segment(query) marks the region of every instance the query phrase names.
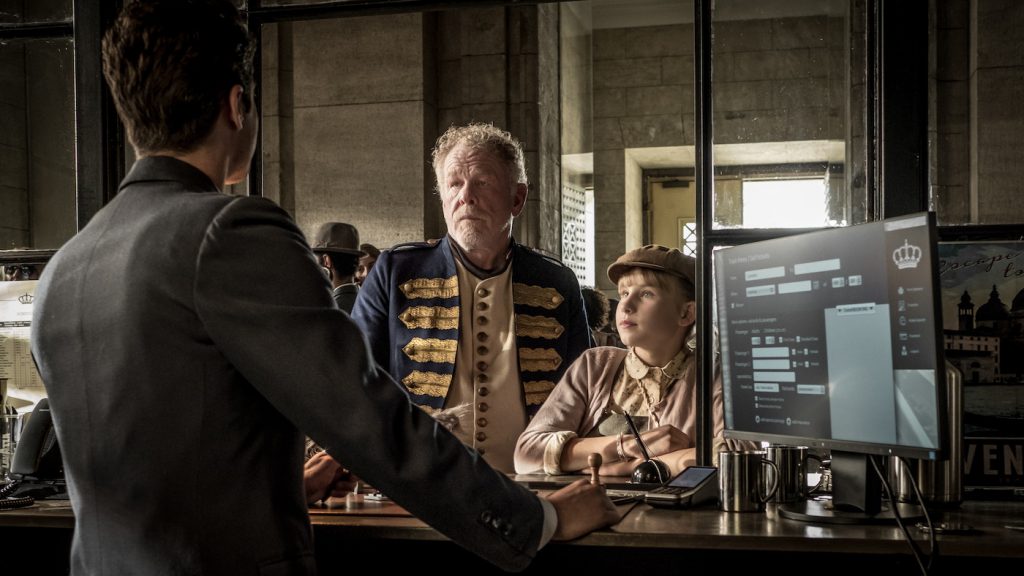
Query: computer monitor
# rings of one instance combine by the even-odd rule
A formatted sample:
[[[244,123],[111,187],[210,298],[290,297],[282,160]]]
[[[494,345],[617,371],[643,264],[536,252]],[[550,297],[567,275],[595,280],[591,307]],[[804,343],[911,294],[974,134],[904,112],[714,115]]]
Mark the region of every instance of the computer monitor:
[[[782,515],[801,519],[840,522],[879,521],[893,512],[881,504],[880,480],[868,455],[888,455],[927,459],[941,459],[947,449],[947,420],[934,213],[921,213],[859,225],[818,231],[721,249],[714,253],[716,311],[721,347],[726,437],[827,449],[832,453],[832,503],[810,502],[779,508]]]

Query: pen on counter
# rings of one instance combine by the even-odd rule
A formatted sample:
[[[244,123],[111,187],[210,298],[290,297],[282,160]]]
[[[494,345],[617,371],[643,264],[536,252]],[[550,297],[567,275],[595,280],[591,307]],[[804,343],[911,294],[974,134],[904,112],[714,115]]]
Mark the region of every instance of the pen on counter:
[[[651,459],[649,453],[633,420],[629,414],[623,411],[622,414],[625,418],[628,425],[634,437],[636,442],[640,449],[645,461],[650,461]]]

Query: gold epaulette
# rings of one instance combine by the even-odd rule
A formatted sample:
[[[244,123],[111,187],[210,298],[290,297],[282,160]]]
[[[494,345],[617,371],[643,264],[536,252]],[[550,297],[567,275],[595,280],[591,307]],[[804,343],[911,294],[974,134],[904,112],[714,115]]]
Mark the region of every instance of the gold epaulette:
[[[398,319],[409,329],[434,329],[450,330],[458,328],[459,312],[459,307],[421,306],[412,306],[401,312]]]
[[[457,296],[458,292],[458,278],[454,275],[446,279],[444,278],[414,278],[402,283],[399,287],[407,299],[450,298]]]
[[[555,318],[540,316],[522,314],[515,317],[517,335],[534,338],[551,339],[556,339],[561,336],[565,329]]]
[[[525,372],[537,372],[554,371],[560,366],[562,359],[560,355],[555,349],[547,348],[519,348],[519,359],[520,369]]]
[[[544,380],[542,381],[528,381],[523,383],[526,405],[540,405],[546,400],[555,386],[554,382]]]
[[[520,283],[513,283],[513,303],[552,310],[558,307],[565,299],[555,288],[536,286]]]
[[[442,374],[434,372],[414,370],[402,379],[402,383],[412,394],[443,398],[446,397],[449,386],[452,378],[452,374]]]
[[[416,362],[424,362],[445,363],[454,364],[456,355],[456,351],[458,342],[454,339],[420,338],[415,336],[403,347],[403,351],[407,357]]]

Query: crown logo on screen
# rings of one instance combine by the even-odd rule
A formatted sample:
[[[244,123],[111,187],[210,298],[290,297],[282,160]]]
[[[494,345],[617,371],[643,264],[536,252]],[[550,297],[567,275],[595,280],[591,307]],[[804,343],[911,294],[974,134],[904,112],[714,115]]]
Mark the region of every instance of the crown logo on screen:
[[[31,304],[34,300],[33,295],[27,293],[18,297],[18,301],[22,304]]]
[[[892,258],[898,269],[916,268],[922,257],[922,251],[918,246],[911,245],[905,238],[904,245],[893,251]]]

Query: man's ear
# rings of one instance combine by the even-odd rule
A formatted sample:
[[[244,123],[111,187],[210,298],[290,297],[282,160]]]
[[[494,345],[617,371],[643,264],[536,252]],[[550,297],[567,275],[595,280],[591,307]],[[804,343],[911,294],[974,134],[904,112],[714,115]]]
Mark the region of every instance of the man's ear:
[[[528,185],[523,183],[517,183],[513,198],[512,215],[514,217],[518,217],[523,211],[528,192]]]
[[[230,89],[227,99],[227,108],[229,125],[235,130],[239,130],[243,129],[246,115],[245,101],[246,95],[241,85],[236,84]]]

